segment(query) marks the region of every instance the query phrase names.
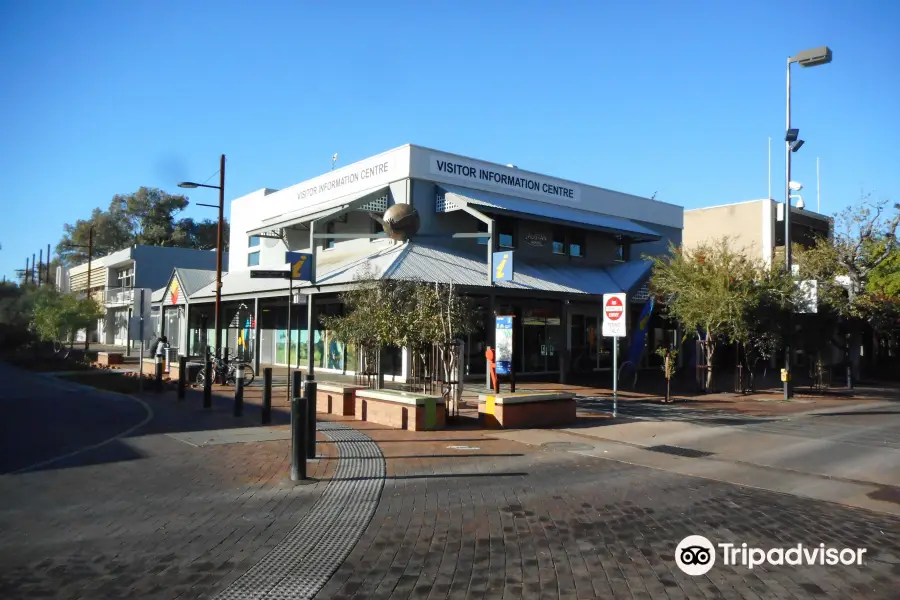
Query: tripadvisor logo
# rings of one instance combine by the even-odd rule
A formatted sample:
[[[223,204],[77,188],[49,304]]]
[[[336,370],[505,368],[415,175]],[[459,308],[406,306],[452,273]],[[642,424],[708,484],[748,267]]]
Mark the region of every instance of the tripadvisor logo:
[[[839,548],[827,547],[822,542],[817,546],[808,546],[801,544],[784,548],[780,547],[765,549],[750,546],[746,543],[719,543],[715,545],[705,537],[697,535],[690,535],[682,540],[676,548],[675,561],[679,568],[688,575],[699,576],[708,572],[716,564],[716,546],[721,552],[722,564],[728,566],[744,566],[751,570],[757,566],[766,565],[812,566],[861,565],[867,549]]]

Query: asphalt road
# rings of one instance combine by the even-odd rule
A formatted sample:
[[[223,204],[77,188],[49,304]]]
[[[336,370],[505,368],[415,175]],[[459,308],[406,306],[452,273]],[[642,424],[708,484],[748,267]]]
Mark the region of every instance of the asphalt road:
[[[0,363],[0,415],[0,474],[12,473],[22,469],[45,467],[47,462],[102,443],[144,422],[149,417],[147,407],[138,401],[124,396],[105,393],[36,374],[19,370]]]

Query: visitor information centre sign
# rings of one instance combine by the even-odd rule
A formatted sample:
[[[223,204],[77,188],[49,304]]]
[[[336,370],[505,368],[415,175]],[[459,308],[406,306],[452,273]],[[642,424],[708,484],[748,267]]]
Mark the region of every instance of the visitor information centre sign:
[[[602,335],[605,337],[626,337],[626,318],[625,314],[626,304],[626,293],[610,293],[603,295],[603,312]]]

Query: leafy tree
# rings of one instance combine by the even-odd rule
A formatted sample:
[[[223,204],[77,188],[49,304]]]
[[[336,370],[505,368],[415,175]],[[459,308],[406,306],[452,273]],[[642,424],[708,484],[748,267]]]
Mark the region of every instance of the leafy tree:
[[[843,337],[831,341],[844,351],[845,361],[858,376],[858,358],[852,350],[859,347],[860,327],[864,322],[876,330],[889,330],[896,325],[900,311],[900,298],[896,295],[899,276],[897,271],[899,246],[896,237],[897,229],[900,224],[900,204],[890,205],[887,200],[873,201],[868,194],[857,204],[848,207],[836,216],[832,241],[820,239],[814,247],[807,249],[797,248],[796,253],[802,279],[812,279],[818,281],[818,296],[822,305],[843,324]],[[825,314],[821,319],[827,322],[829,315]]]
[[[156,188],[141,187],[135,193],[115,195],[106,210],[95,208],[90,217],[64,226],[64,234],[56,249],[57,254],[66,265],[80,264],[88,260],[89,231],[93,228],[94,258],[134,245],[169,246],[202,249],[214,249],[217,244],[217,220],[207,219],[198,222],[189,218],[175,218],[190,204],[186,196],[173,195]],[[229,224],[225,223],[224,240],[227,247]]]
[[[72,341],[76,332],[82,329],[86,329],[104,315],[103,309],[95,300],[57,291],[54,287],[37,287],[33,291],[31,329],[40,340],[54,343],[55,346],[60,346],[67,341]]]
[[[788,286],[776,273],[775,268],[769,272],[760,263],[733,249],[728,238],[724,237],[718,240],[700,244],[692,250],[670,246],[670,255],[650,257],[654,264],[650,284],[652,292],[663,297],[667,316],[678,321],[690,335],[695,335],[703,350],[707,366],[706,389],[713,386],[713,373],[718,345],[723,342],[749,343],[760,331],[751,318],[755,311],[760,310],[764,302],[785,293],[790,297]],[[779,294],[772,294],[777,287]]]
[[[0,352],[12,351],[20,348],[32,340],[29,327],[31,313],[31,299],[28,292],[31,286],[23,286],[8,282],[0,283]]]

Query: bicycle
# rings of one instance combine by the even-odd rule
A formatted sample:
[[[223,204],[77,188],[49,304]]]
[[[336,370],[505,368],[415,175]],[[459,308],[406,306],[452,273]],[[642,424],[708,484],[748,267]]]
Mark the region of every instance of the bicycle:
[[[229,362],[228,365],[225,380],[225,385],[236,385],[237,367],[240,363],[243,367],[244,374],[243,377],[244,386],[248,386],[255,380],[255,371],[251,363],[242,361],[237,362]],[[224,360],[220,359],[213,359],[211,362],[213,370],[213,381],[217,381],[221,372],[224,368]],[[205,366],[199,370],[195,381],[198,386],[203,386],[206,378],[206,369]]]

